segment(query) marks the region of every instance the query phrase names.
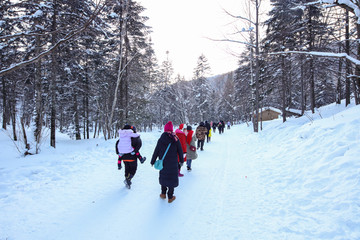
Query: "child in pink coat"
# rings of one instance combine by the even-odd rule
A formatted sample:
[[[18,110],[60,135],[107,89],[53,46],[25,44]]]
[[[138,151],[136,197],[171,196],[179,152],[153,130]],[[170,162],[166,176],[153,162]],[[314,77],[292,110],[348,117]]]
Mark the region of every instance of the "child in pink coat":
[[[121,167],[121,160],[122,156],[126,154],[131,153],[135,150],[134,149],[132,146],[131,138],[135,138],[140,136],[140,134],[136,133],[132,130],[130,125],[125,125],[124,128],[119,130],[119,140],[118,140],[116,145],[117,151],[116,151],[119,156],[118,163],[118,168],[120,171]]]

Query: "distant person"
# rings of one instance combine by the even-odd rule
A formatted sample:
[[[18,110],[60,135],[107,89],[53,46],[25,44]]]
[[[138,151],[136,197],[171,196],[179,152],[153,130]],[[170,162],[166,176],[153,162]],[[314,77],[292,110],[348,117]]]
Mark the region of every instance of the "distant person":
[[[219,121],[219,123],[217,125],[219,134],[222,134],[222,130],[223,126],[221,121]]]
[[[180,124],[178,129],[175,130],[175,133],[176,135],[179,139],[182,147],[183,153],[184,162],[186,162],[186,156],[187,152],[186,143],[186,136],[184,132],[183,133],[184,124]],[[181,169],[181,167],[179,163],[179,177],[183,177],[184,175],[180,173]]]
[[[211,126],[209,122],[207,121],[205,121],[205,126],[207,130],[206,138],[207,142],[207,144],[210,140],[209,136],[211,128]]]
[[[204,143],[207,133],[207,128],[205,126],[204,122],[200,122],[200,124],[196,129],[196,137],[198,140],[197,149],[200,149],[201,151],[205,150],[202,148],[204,147]]]
[[[212,128],[210,128],[208,134],[208,142],[212,141],[211,140],[212,134]]]
[[[224,133],[225,126],[225,122],[223,120],[219,121],[221,122],[221,132]]]
[[[190,125],[188,125],[185,131],[184,131],[186,135],[187,154],[187,160],[186,162],[187,166],[187,170],[190,171],[192,170],[192,161],[198,157],[196,150],[196,142],[195,144],[196,138],[195,134]]]
[[[227,129],[230,129],[231,123],[229,120],[227,123]]]
[[[218,123],[213,122],[212,126],[213,132],[214,134],[216,132],[217,124]]]
[[[150,163],[153,167],[157,158],[161,158],[164,154],[169,145],[170,146],[166,155],[163,160],[163,169],[159,171],[159,182],[161,186],[161,191],[160,198],[165,199],[167,194],[169,204],[177,198],[174,195],[174,188],[179,185],[179,176],[178,178],[179,169],[178,164],[183,165],[184,160],[182,147],[180,141],[173,131],[173,125],[170,120],[164,127],[164,132],[160,137],[154,150],[152,158]]]

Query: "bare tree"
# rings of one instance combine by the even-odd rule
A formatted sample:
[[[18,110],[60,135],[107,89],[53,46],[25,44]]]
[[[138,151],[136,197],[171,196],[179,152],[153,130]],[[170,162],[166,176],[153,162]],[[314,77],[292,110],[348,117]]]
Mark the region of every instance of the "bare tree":
[[[253,123],[254,133],[259,131],[259,94],[260,62],[260,29],[259,24],[260,24],[259,20],[260,12],[261,0],[250,0],[250,3],[254,4],[255,12],[255,20],[252,19],[251,12],[249,18],[238,15],[231,14],[229,11],[225,11],[227,14],[236,19],[242,20],[248,23],[248,29],[243,28],[243,30],[236,32],[241,35],[245,32],[249,32],[250,36],[249,41],[241,41],[228,38],[219,40],[211,40],[218,41],[224,41],[238,43],[243,44],[251,48],[251,55],[255,50],[254,64],[254,68],[251,67],[251,69],[254,69],[254,81],[252,81],[252,85],[254,86],[253,91]],[[253,34],[255,35],[255,39],[253,39]]]

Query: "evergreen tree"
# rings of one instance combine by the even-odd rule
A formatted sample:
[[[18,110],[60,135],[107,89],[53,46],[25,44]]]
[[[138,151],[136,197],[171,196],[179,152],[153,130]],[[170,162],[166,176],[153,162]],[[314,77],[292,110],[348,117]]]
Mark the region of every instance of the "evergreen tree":
[[[198,121],[204,121],[208,119],[208,113],[210,109],[210,102],[208,101],[210,98],[210,94],[212,90],[208,82],[207,77],[209,77],[210,71],[211,71],[207,58],[206,58],[204,54],[200,55],[198,59],[196,68],[194,69],[194,73],[193,80],[194,78],[196,88],[195,89],[195,99],[196,103],[194,109],[199,115],[199,117]]]

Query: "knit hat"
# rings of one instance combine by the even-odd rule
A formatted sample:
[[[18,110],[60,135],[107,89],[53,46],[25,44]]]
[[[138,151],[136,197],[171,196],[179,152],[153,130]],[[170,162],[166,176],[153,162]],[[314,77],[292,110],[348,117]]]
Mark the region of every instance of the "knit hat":
[[[192,128],[189,124],[187,127],[188,132],[189,131],[193,129]]]
[[[125,124],[127,125],[124,125],[123,129],[131,129],[131,125]]]
[[[179,125],[179,129],[182,130],[184,128],[184,124],[183,123]]]
[[[171,131],[172,133],[173,129],[173,125],[171,121],[169,121],[164,127],[164,131]]]

